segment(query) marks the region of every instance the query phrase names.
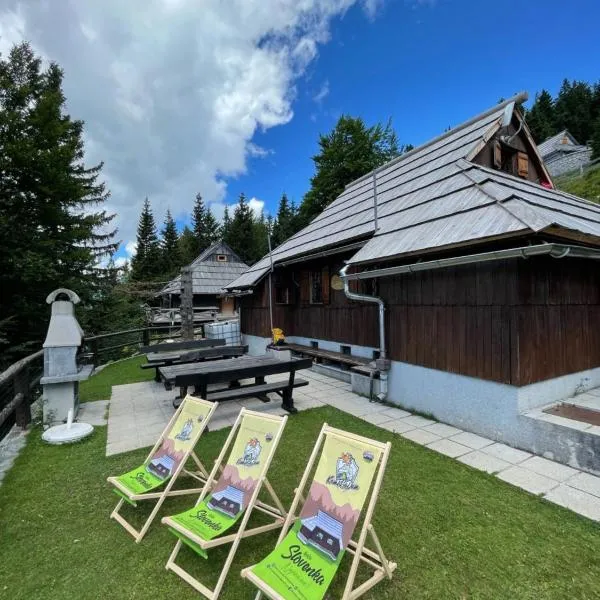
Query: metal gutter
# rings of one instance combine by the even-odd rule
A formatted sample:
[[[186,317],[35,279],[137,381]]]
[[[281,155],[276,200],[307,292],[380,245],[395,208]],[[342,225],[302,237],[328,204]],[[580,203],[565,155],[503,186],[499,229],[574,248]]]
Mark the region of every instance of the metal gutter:
[[[595,259],[600,261],[600,249],[595,249],[577,246],[549,243],[539,244],[539,245],[522,247],[476,254],[415,263],[349,274],[349,275],[339,273],[344,281],[360,280],[404,274],[463,265],[477,263],[514,258],[525,258],[542,255],[549,255],[557,259],[566,257]]]

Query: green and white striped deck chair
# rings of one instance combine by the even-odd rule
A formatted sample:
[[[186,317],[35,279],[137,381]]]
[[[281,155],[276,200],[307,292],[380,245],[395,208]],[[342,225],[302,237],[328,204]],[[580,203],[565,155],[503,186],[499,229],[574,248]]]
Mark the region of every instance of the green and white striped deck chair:
[[[188,395],[173,416],[155,445],[142,465],[125,474],[107,479],[120,499],[110,516],[123,526],[134,538],[137,543],[141,541],[167,497],[199,493],[204,488],[197,485],[190,488],[172,489],[180,474],[184,473],[203,486],[208,476],[207,470],[195,454],[194,449],[200,437],[211,419],[218,404]],[[119,512],[125,502],[137,507],[137,501],[156,500],[156,505],[140,530],[136,530]],[[199,471],[186,470],[186,462],[191,458]]]
[[[172,571],[209,599],[213,600],[219,597],[241,539],[279,528],[284,524],[285,510],[267,478],[267,473],[288,418],[248,410],[242,408],[195,506],[187,511],[174,516],[164,517],[162,521],[178,539],[166,565],[167,569]],[[184,543],[200,556],[206,559],[211,548],[227,544],[231,546],[215,587],[211,590],[174,561]],[[254,509],[262,512],[273,520],[268,524],[247,529],[248,522]],[[275,506],[263,502],[258,499],[263,483]],[[223,534],[239,522],[236,532],[228,535]]]

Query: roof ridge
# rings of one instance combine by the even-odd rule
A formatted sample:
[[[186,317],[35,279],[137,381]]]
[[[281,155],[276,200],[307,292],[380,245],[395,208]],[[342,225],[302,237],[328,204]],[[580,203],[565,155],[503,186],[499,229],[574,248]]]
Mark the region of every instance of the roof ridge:
[[[475,116],[434,138],[393,159],[351,182],[346,187],[355,184],[392,165],[411,156],[436,143],[481,120],[504,108],[512,103],[521,103],[527,100],[528,96],[527,92],[523,91],[505,100]]]

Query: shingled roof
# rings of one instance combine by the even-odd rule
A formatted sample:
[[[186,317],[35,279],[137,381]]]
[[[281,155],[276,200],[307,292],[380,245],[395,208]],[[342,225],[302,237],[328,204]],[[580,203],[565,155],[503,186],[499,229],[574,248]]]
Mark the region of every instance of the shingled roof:
[[[294,259],[333,249],[360,248],[349,263],[370,262],[476,243],[498,238],[535,232],[551,228],[562,228],[597,237],[600,245],[600,206],[501,172],[485,168],[470,162],[500,129],[505,109],[523,96],[509,99],[426,144],[397,158],[347,186],[343,193],[306,227],[272,252],[274,265]],[[253,286],[270,270],[270,258],[266,256],[229,285],[227,289],[242,289]],[[375,230],[374,183],[376,191],[378,220]]]
[[[222,293],[224,288],[248,269],[248,265],[241,260],[225,242],[219,240],[205,250],[191,263],[193,287],[193,294],[199,294],[214,295]],[[157,295],[176,294],[181,294],[181,276],[177,276],[163,287]],[[228,260],[224,262],[212,260],[212,255],[222,254],[227,256]]]

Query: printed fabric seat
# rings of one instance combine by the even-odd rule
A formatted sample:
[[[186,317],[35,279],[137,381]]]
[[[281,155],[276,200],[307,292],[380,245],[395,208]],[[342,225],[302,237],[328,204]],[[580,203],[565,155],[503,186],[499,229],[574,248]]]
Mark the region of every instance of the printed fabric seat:
[[[391,448],[391,443],[383,443],[330,427],[324,424],[299,485],[275,549],[260,563],[242,570],[241,575],[258,588],[257,600],[264,594],[273,600],[321,600],[325,595],[347,551],[354,556],[341,599],[348,600],[358,598],[387,576],[390,580],[396,567],[395,563],[387,560],[371,522]],[[358,587],[353,588],[360,562],[374,569],[373,575]],[[357,541],[351,539],[366,503],[366,511]],[[305,500],[303,494],[314,468],[314,474]],[[365,547],[367,536],[371,538],[374,550]],[[296,511],[301,502],[304,506],[297,516]]]
[[[218,404],[188,395],[173,416],[143,464],[125,474],[107,479],[120,499],[110,516],[124,527],[139,543],[148,530],[164,501],[167,497],[199,493],[204,487],[196,487],[181,489],[173,489],[180,474],[185,473],[203,486],[209,474],[195,453],[194,449],[200,437],[207,427]],[[136,530],[119,512],[125,502],[137,508],[137,501],[156,500],[156,505],[140,530]],[[186,462],[191,458],[198,470],[190,471],[185,468]]]
[[[216,599],[220,594],[238,547],[242,539],[282,527],[285,519],[285,510],[266,476],[287,420],[287,416],[280,417],[248,410],[243,408],[239,414],[207,480],[195,506],[177,515],[165,517],[161,520],[178,539],[165,568],[172,571],[209,599]],[[203,558],[208,558],[209,549],[226,544],[232,544],[214,589],[210,589],[175,562],[182,545],[186,545]],[[265,514],[273,521],[267,524],[248,529],[248,522],[254,508]],[[263,485],[275,506],[267,504],[257,499]],[[224,535],[238,522],[238,527],[234,534]]]

